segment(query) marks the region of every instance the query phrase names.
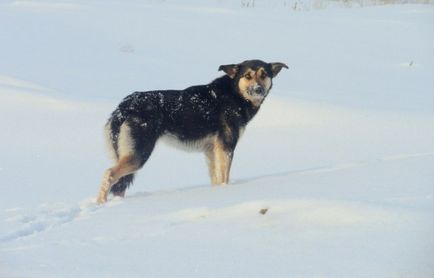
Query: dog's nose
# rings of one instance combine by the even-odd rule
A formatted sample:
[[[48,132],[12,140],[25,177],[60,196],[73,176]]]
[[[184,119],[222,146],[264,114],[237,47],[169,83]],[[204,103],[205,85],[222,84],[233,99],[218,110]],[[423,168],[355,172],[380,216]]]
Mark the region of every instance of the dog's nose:
[[[260,86],[258,86],[254,88],[254,92],[257,94],[263,94],[264,93],[264,89]]]

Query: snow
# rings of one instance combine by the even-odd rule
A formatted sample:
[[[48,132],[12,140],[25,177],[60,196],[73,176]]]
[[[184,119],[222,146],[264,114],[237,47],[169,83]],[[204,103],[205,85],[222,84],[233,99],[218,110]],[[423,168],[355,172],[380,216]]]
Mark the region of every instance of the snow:
[[[434,8],[430,5],[390,5],[360,8],[295,9],[285,1],[257,1],[254,8],[243,8],[239,1],[103,1],[0,1],[0,127],[0,188],[4,193],[0,199],[0,277],[434,277],[434,53]],[[218,66],[254,58],[275,62],[285,62],[289,67],[274,80],[273,88],[257,116],[247,128],[236,150],[229,186],[210,187],[204,157],[196,153],[183,152],[160,143],[123,200],[116,197],[100,207],[94,201],[104,170],[110,166],[103,135],[105,121],[122,98],[136,90],[179,89],[198,84],[204,84],[219,76]]]

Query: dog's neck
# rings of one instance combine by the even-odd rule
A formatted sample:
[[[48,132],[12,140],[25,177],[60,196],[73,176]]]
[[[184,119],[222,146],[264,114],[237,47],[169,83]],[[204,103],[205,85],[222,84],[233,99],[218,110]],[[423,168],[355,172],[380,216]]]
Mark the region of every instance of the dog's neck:
[[[214,90],[222,91],[220,93],[224,94],[238,103],[242,110],[240,111],[243,118],[246,124],[255,116],[259,109],[260,105],[255,105],[251,102],[242,97],[238,92],[238,89],[235,87],[234,80],[227,75],[223,75],[212,82],[208,85]]]

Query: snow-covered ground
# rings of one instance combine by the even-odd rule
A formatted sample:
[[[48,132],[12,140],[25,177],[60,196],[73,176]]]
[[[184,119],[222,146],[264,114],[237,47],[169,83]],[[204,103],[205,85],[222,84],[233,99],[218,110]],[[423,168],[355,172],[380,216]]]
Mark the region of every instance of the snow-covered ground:
[[[3,193],[0,199],[0,277],[434,277],[434,7],[429,5],[395,5],[347,9],[296,10],[288,1],[255,1],[255,7],[242,8],[243,1],[154,1],[0,1],[0,188]],[[126,95],[135,90],[179,88],[206,83],[219,76],[218,66],[254,58],[285,62],[291,67],[276,78],[272,92],[238,145],[232,171],[232,184],[221,187],[210,187],[204,158],[200,154],[183,152],[160,143],[124,199],[114,199],[101,207],[93,203],[103,171],[110,166],[103,139],[103,124],[115,105]]]

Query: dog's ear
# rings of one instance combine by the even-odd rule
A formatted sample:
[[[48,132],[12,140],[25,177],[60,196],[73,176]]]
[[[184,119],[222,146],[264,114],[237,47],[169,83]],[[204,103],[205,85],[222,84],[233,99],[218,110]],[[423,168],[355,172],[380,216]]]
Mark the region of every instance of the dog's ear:
[[[220,71],[221,70],[225,72],[230,78],[234,78],[238,72],[240,67],[239,65],[235,64],[231,64],[227,65],[221,65],[218,70]]]
[[[277,76],[277,75],[280,71],[283,67],[284,68],[288,69],[288,66],[286,64],[278,62],[274,63],[270,63],[270,66],[272,71],[273,77]]]

